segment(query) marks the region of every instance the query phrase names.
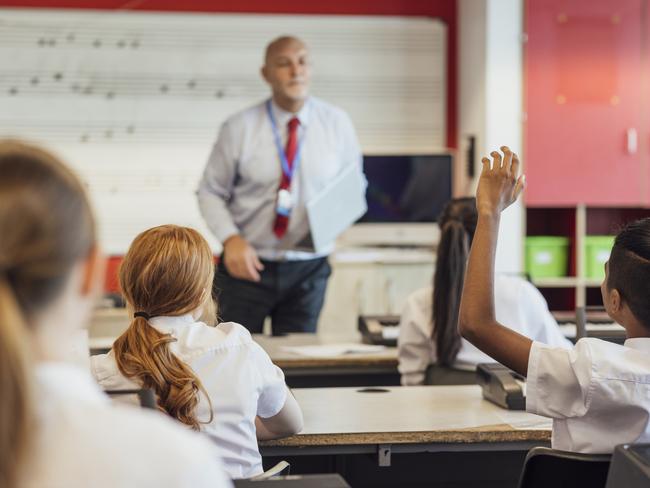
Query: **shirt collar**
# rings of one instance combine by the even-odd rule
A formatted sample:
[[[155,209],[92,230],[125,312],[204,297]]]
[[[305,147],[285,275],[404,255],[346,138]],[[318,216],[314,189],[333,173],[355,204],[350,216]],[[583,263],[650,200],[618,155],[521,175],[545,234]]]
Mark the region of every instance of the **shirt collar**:
[[[650,337],[639,337],[635,338],[630,338],[625,340],[624,345],[626,347],[644,352],[650,353]]]
[[[77,399],[96,404],[107,404],[109,400],[98,385],[93,379],[89,371],[83,369],[79,366],[63,362],[41,362],[36,365],[34,372],[37,386],[43,393],[43,398],[60,397]]]
[[[157,329],[161,331],[167,331],[176,328],[184,326],[189,325],[196,322],[194,318],[191,313],[178,316],[160,316],[152,317],[148,322]]]
[[[283,128],[286,128],[288,122],[293,116],[297,117],[300,122],[300,126],[304,128],[308,125],[308,121],[311,103],[309,97],[308,97],[300,110],[295,114],[287,111],[279,107],[271,97],[273,113],[279,126]]]

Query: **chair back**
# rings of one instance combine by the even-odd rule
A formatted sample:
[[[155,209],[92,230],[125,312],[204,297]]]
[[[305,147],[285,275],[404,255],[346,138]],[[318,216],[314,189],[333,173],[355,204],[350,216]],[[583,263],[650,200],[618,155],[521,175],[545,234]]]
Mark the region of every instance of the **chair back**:
[[[536,447],[529,451],[525,461],[519,483],[519,488],[605,488],[611,458],[611,454],[586,454],[563,451],[542,447]]]
[[[613,454],[606,487],[609,488],[647,488],[650,484],[650,444],[625,444],[616,446]]]

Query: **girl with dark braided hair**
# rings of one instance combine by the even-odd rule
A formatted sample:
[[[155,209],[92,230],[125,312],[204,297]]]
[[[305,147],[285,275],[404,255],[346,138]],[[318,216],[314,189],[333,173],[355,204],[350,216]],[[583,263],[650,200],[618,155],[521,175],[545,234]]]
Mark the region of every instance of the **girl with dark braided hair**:
[[[478,363],[495,361],[461,338],[458,328],[458,317],[467,261],[477,222],[476,198],[458,198],[450,201],[443,210],[438,220],[440,232],[433,286],[416,291],[407,300],[401,319],[399,341],[399,369],[402,376],[402,384],[409,385],[428,383],[444,384],[475,383],[474,372]],[[495,299],[497,315],[504,324],[535,340],[555,346],[570,347],[571,343],[562,335],[541,294],[531,283],[518,276],[496,275]]]

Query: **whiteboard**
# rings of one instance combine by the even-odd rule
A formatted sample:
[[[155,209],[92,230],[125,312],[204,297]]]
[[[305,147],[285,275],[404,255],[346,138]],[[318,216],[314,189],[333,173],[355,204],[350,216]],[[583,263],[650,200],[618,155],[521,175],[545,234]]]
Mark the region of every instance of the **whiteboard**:
[[[292,34],[303,38],[311,49],[314,68],[312,93],[343,108],[351,115],[365,154],[402,154],[442,152],[446,137],[446,26],[436,19],[391,17],[148,13],[112,11],[0,9],[0,136],[18,136],[46,144],[71,164],[88,186],[99,218],[101,243],[109,254],[123,254],[136,234],[149,227],[169,222],[191,226],[203,232],[217,253],[220,249],[199,214],[195,193],[204,166],[221,123],[233,113],[261,101],[270,94],[259,74],[265,45],[280,34]]]

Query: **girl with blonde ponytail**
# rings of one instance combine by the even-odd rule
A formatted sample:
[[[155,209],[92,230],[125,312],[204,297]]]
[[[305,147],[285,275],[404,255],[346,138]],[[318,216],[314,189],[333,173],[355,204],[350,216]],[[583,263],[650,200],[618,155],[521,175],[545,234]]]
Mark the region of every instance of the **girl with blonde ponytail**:
[[[82,185],[73,173],[51,154],[34,146],[13,140],[0,140],[0,487],[5,488],[59,486],[69,488],[92,487],[231,486],[222,471],[217,455],[209,444],[153,413],[112,407],[87,371],[69,362],[72,338],[88,321],[103,272],[102,260],[97,251],[94,219]]]
[[[219,447],[228,474],[233,478],[250,477],[262,473],[262,463],[257,444],[258,439],[276,438],[297,433],[302,427],[302,414],[293,396],[288,392],[282,371],[273,364],[264,350],[254,342],[247,329],[236,323],[223,323],[213,328],[199,321],[206,307],[210,306],[214,267],[212,253],[206,240],[194,229],[172,225],[165,225],[147,230],[136,237],[124,258],[119,271],[120,287],[133,318],[128,328],[115,342],[110,353],[92,357],[93,374],[105,389],[121,389],[137,387],[151,388],[155,392],[159,409],[192,429],[204,432]]]
[[[199,393],[203,395],[209,407],[207,417],[202,423],[208,423],[214,419],[210,400],[200,380],[189,366],[172,353],[170,343],[175,342],[174,337],[159,330],[149,324],[150,317],[199,313],[211,298],[210,292],[213,279],[213,258],[209,247],[200,234],[194,230],[175,226],[161,226],[139,235],[132,244],[120,267],[119,278],[121,290],[134,316],[126,332],[115,341],[113,348],[119,370],[126,378],[135,378],[144,388],[151,388],[155,391],[160,409],[195,430],[200,430],[200,422],[195,411],[199,401]],[[165,286],[170,279],[174,280],[175,286]]]
[[[438,220],[440,232],[433,286],[418,290],[409,296],[401,316],[398,344],[399,352],[399,369],[403,385],[430,384],[454,384],[475,383],[475,364],[495,361],[462,338],[458,330],[458,317],[467,261],[478,217],[475,198],[458,198],[450,201],[443,210]],[[571,347],[571,343],[562,335],[542,295],[531,283],[517,276],[497,275],[495,291],[496,312],[501,322],[535,340],[556,346]]]

